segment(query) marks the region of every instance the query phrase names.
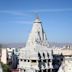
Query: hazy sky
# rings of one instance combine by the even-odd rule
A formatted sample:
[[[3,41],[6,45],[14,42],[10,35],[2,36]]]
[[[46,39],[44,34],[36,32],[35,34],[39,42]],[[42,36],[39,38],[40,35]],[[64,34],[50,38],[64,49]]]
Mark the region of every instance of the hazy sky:
[[[42,22],[43,27],[46,33],[48,40],[48,41],[59,42],[72,42],[72,0],[0,0],[0,43],[6,43],[19,42],[17,43],[25,42],[27,40],[32,27],[32,25],[36,15],[38,14],[39,15]]]

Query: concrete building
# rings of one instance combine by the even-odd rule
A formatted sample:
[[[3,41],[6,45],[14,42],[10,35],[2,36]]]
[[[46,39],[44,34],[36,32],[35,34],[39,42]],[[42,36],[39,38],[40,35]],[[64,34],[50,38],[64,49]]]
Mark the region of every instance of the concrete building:
[[[6,48],[1,48],[1,62],[4,62],[2,63],[7,64],[7,52]]]
[[[7,52],[8,58],[7,60],[8,64],[9,65],[11,69],[16,69],[17,67],[17,66],[19,59],[18,61],[19,56],[18,58],[19,54],[19,49],[21,48],[7,48]]]
[[[9,59],[11,59],[13,51],[15,51],[15,48],[7,48],[8,58]]]
[[[20,48],[6,48],[7,50],[8,55],[8,59],[11,59],[12,55],[12,53],[13,53],[18,56],[19,56],[19,52]]]

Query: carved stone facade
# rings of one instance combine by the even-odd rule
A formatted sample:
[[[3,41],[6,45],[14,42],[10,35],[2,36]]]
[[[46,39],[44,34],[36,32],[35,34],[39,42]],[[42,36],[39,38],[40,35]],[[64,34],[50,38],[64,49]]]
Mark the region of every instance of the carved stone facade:
[[[72,72],[72,69],[71,69],[72,67],[71,66],[72,66],[71,62],[72,63],[71,57],[72,58],[72,50],[71,49],[65,49],[65,48],[49,48],[49,44],[48,45],[47,38],[42,26],[42,22],[40,21],[39,17],[36,18],[33,24],[33,27],[28,39],[28,41],[27,40],[26,47],[25,48],[20,49],[20,55],[19,55],[19,65],[18,64],[19,72]],[[65,64],[68,64],[68,67],[67,68],[69,70],[70,69],[70,71],[64,71],[64,69],[63,69],[66,65]],[[69,61],[70,62],[70,64],[67,63],[68,61],[66,60],[67,58],[66,58],[68,56],[69,57],[68,60],[71,60],[71,61]],[[64,61],[66,62],[64,63]],[[65,66],[63,67],[63,65]],[[69,69],[68,67],[70,67]],[[71,65],[70,65],[71,64]],[[62,71],[61,71],[62,70]]]

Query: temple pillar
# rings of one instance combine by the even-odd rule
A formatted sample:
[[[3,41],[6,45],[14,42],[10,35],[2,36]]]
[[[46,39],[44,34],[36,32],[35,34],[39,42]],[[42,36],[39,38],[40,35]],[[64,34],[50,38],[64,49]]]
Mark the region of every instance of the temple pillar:
[[[19,68],[19,72],[22,72],[20,70]]]
[[[48,69],[46,69],[46,72],[48,72]]]
[[[50,72],[52,72],[52,69],[50,69]]]
[[[41,72],[43,72],[43,69],[41,69]]]

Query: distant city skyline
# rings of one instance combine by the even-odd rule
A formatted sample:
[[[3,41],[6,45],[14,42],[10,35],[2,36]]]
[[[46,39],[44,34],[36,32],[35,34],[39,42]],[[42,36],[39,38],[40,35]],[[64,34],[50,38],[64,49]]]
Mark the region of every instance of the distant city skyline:
[[[72,44],[72,0],[1,0],[0,3],[0,43],[14,43],[12,42],[16,43],[14,42],[19,43],[26,42],[28,38],[29,34],[31,31],[33,23],[37,14],[38,14],[42,22],[42,23],[44,30],[45,31],[49,42],[61,42],[59,43],[63,42],[68,43],[68,42],[70,43],[71,42]]]

